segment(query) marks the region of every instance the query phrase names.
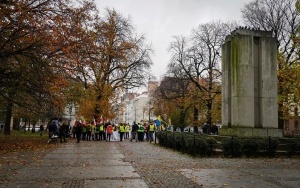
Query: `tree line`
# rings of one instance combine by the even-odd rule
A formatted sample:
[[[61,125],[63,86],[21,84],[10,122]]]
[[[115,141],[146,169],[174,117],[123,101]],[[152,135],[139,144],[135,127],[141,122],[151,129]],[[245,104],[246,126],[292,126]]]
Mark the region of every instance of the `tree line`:
[[[63,0],[59,1],[51,0],[13,0],[0,2],[0,104],[1,118],[6,120],[4,134],[10,134],[9,127],[11,117],[31,119],[32,121],[61,115],[67,105],[73,104],[78,107],[78,112],[87,117],[96,117],[100,114],[110,119],[115,117],[114,103],[118,103],[120,94],[136,87],[143,86],[150,73],[148,71],[152,64],[151,57],[152,49],[143,35],[137,34],[130,17],[125,17],[114,9],[106,9],[100,12],[92,0]],[[283,120],[289,118],[291,109],[297,111],[300,93],[299,86],[300,81],[299,56],[299,8],[299,0],[254,0],[244,5],[242,12],[243,23],[214,21],[202,24],[192,30],[189,36],[174,36],[169,46],[171,57],[165,76],[153,97],[152,102],[154,113],[158,115],[162,114],[163,119],[171,119],[173,124],[178,126],[193,125],[197,126],[205,122],[211,124],[221,120],[221,49],[224,39],[233,30],[240,25],[272,31],[278,45],[278,92],[279,114],[279,128],[283,128]]]
[[[211,125],[214,123],[220,123],[221,119],[221,47],[224,42],[226,36],[230,34],[234,29],[243,26],[250,28],[258,28],[262,30],[272,31],[273,35],[277,40],[278,62],[278,92],[279,114],[279,128],[283,128],[284,120],[288,119],[292,116],[298,116],[297,111],[299,105],[300,89],[299,91],[300,75],[299,62],[300,54],[299,49],[300,3],[296,0],[254,0],[244,5],[241,11],[242,13],[243,23],[214,21],[202,24],[192,30],[190,35],[186,36],[174,36],[170,43],[169,50],[171,57],[167,72],[153,99],[157,106],[160,105],[156,110],[156,114],[163,114],[164,119],[171,118],[175,126],[182,128],[188,125],[194,125],[195,131],[198,125],[205,123]]]
[[[151,46],[147,44],[144,36],[136,33],[131,19],[124,16],[113,9],[106,9],[101,14],[92,0],[81,0],[77,1],[67,0],[56,1],[52,0],[14,0],[0,2],[0,96],[1,106],[4,106],[2,118],[6,120],[4,134],[10,134],[9,127],[12,112],[16,119],[22,117],[35,121],[51,117],[59,117],[63,112],[66,105],[73,104],[77,106],[79,113],[87,117],[97,117],[100,113],[111,119],[114,115],[111,107],[119,92],[139,86],[144,83],[144,75],[148,75],[147,71],[152,63],[150,56],[151,52]]]

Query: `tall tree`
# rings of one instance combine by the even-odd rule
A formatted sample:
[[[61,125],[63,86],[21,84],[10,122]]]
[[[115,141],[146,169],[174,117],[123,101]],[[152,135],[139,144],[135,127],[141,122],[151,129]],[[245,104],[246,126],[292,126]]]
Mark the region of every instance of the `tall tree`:
[[[150,57],[151,49],[145,43],[145,38],[137,35],[130,19],[124,17],[119,13],[114,10],[106,9],[106,15],[98,20],[90,31],[90,36],[92,36],[92,47],[90,46],[81,52],[81,57],[85,59],[78,68],[82,74],[78,77],[85,83],[86,89],[94,90],[94,112],[95,116],[105,113],[109,116],[108,110],[110,109],[112,98],[116,96],[125,90],[134,88],[144,84],[147,73],[147,71],[152,63]]]
[[[64,97],[64,89],[66,85],[66,75],[69,75],[70,68],[75,61],[70,60],[71,49],[76,48],[78,43],[74,42],[72,32],[75,32],[74,28],[71,21],[75,14],[80,8],[75,8],[80,4],[72,5],[69,0],[58,1],[40,0],[24,0],[18,1],[1,2],[0,23],[0,93],[3,98],[7,100],[7,107],[6,124],[4,134],[10,134],[9,127],[13,106],[14,105],[25,108],[38,112],[40,109],[54,111],[53,108],[57,107],[57,111],[61,111]],[[86,9],[83,13],[87,16],[87,11],[93,9],[93,4],[84,0],[83,5]],[[48,105],[47,109],[43,107]]]
[[[193,30],[190,38],[182,37],[175,37],[173,42],[171,42],[170,49],[172,56],[170,64],[172,66],[177,66],[181,68],[186,76],[197,91],[194,96],[195,102],[198,101],[198,104],[204,103],[206,108],[206,120],[208,124],[212,124],[212,117],[213,101],[217,95],[221,94],[220,87],[217,87],[221,75],[220,68],[220,49],[225,39],[225,36],[229,34],[235,25],[234,23],[227,24],[217,21],[204,24],[200,24],[197,28]],[[195,104],[194,109],[194,118],[197,122],[199,112],[199,108]]]

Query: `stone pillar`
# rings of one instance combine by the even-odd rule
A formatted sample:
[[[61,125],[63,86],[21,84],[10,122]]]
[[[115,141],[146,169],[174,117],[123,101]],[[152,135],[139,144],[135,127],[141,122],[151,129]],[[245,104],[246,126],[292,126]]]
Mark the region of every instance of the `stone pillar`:
[[[272,33],[267,31],[251,30],[242,28],[234,31],[231,35],[227,36],[222,48],[222,125],[235,130],[229,134],[236,134],[239,136],[248,135],[248,133],[242,133],[243,135],[238,134],[245,131],[239,131],[235,128],[244,128],[250,129],[252,133],[258,131],[253,131],[252,129],[278,129],[278,114],[277,91],[277,77],[276,73],[277,63],[277,56],[276,39],[272,37]],[[275,135],[280,137],[280,131]]]

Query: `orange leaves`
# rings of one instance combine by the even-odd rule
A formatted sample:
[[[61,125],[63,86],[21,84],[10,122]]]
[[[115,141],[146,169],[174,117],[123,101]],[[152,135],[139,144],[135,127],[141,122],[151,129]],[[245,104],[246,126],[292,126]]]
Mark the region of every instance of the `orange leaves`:
[[[32,133],[29,131],[25,132],[12,132],[12,135],[8,136],[1,135],[0,138],[0,142],[2,143],[0,146],[0,153],[20,152],[25,151],[33,151],[31,152],[47,149],[53,148],[53,145],[47,145],[47,135],[41,136],[40,137],[38,133]]]

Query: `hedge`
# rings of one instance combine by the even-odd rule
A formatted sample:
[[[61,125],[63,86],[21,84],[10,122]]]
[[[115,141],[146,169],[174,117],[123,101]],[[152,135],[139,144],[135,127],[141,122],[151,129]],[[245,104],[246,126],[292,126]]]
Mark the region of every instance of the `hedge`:
[[[170,148],[174,150],[180,151],[183,153],[187,153],[193,156],[205,157],[209,157],[213,156],[217,154],[217,148],[219,148],[221,153],[224,157],[243,157],[241,156],[250,157],[266,156],[273,157],[277,155],[279,146],[283,146],[283,152],[287,154],[287,156],[300,155],[300,139],[294,139],[280,140],[276,138],[247,138],[227,137],[223,137],[221,141],[219,136],[218,141],[214,137],[216,136],[211,136],[204,134],[194,134],[178,132],[167,132],[163,131],[161,132],[157,132],[156,136],[157,136],[160,145],[164,147]]]

